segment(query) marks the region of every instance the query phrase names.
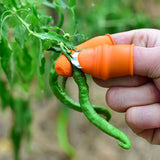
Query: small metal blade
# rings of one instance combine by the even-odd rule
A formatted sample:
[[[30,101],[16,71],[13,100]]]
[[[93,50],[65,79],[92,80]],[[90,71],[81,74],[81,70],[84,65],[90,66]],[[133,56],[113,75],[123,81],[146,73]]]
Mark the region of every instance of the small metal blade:
[[[82,69],[82,68],[79,63],[78,58],[78,56],[79,52],[75,52],[72,56],[71,54],[71,63],[75,66],[80,69]]]

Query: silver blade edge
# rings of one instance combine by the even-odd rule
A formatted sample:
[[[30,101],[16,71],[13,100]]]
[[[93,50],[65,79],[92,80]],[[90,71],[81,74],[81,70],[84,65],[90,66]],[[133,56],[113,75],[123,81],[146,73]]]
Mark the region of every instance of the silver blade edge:
[[[79,63],[78,58],[78,56],[79,52],[75,52],[71,57],[71,63],[79,69],[83,69],[82,68]]]

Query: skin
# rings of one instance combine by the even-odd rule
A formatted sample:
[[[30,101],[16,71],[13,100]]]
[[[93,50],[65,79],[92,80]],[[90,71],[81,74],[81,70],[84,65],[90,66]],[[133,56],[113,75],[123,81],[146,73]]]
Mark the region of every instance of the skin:
[[[133,59],[134,67],[134,76],[132,77],[129,76],[110,79],[106,80],[106,81],[93,78],[97,84],[103,87],[109,88],[106,94],[106,101],[109,106],[114,110],[118,112],[125,112],[126,117],[126,121],[130,128],[139,136],[144,138],[152,144],[160,144],[160,30],[150,29],[141,29],[135,30],[114,34],[112,36],[116,44],[135,44],[134,55]]]

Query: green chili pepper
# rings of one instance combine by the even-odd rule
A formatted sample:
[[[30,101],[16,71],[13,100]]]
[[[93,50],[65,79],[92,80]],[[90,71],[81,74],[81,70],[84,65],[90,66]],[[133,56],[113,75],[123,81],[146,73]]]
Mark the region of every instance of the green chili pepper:
[[[83,112],[91,123],[92,123],[104,132],[121,141],[117,143],[121,146],[121,147],[125,149],[129,149],[131,147],[131,143],[127,136],[121,131],[116,128],[106,121],[105,119],[98,115],[92,106],[89,99],[89,91],[88,86],[86,82],[86,78],[83,72],[77,68],[73,66],[73,77],[79,88],[79,100],[81,108]]]
[[[54,61],[53,65],[50,70],[50,75],[49,79],[51,88],[56,97],[64,104],[69,107],[77,111],[82,112],[82,110],[80,104],[75,101],[69,97],[66,93],[60,86],[58,82],[58,75],[55,70],[54,67],[55,62]],[[105,116],[106,116],[106,120],[109,120],[111,118],[111,114],[106,108],[99,106],[93,105],[92,107],[94,108],[97,113],[102,114]]]
[[[74,66],[73,67],[73,77],[79,88],[79,100],[80,104],[76,102],[67,95],[65,91],[61,88],[58,82],[58,75],[55,70],[54,66],[55,64],[55,60],[50,70],[50,85],[52,90],[55,95],[62,103],[71,108],[80,112],[83,112],[91,123],[92,123],[96,126],[101,130],[107,134],[108,134],[117,139],[121,141],[117,143],[124,149],[128,149],[131,147],[131,143],[128,137],[121,131],[109,123],[102,117],[98,114],[102,114],[105,115],[107,120],[111,119],[111,115],[109,111],[105,108],[98,106],[92,105],[90,102],[89,95],[89,91],[88,86],[86,82],[86,78],[84,73],[80,70]],[[70,60],[70,57],[66,52],[63,45],[61,44],[60,43],[60,47],[68,59]]]

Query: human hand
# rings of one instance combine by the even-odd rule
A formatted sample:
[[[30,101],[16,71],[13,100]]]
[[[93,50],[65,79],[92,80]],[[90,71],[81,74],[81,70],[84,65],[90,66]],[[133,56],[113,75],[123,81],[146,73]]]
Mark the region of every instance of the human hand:
[[[160,144],[160,30],[148,29],[141,29],[137,30],[115,34],[113,34],[112,37],[116,44],[135,44],[133,58],[134,72],[134,76],[128,76],[116,78],[112,78],[107,80],[102,80],[94,78],[95,82],[99,85],[103,87],[109,88],[106,95],[106,100],[109,106],[114,110],[120,112],[126,112],[126,120],[130,128],[139,136],[143,137],[148,141],[153,144]]]

